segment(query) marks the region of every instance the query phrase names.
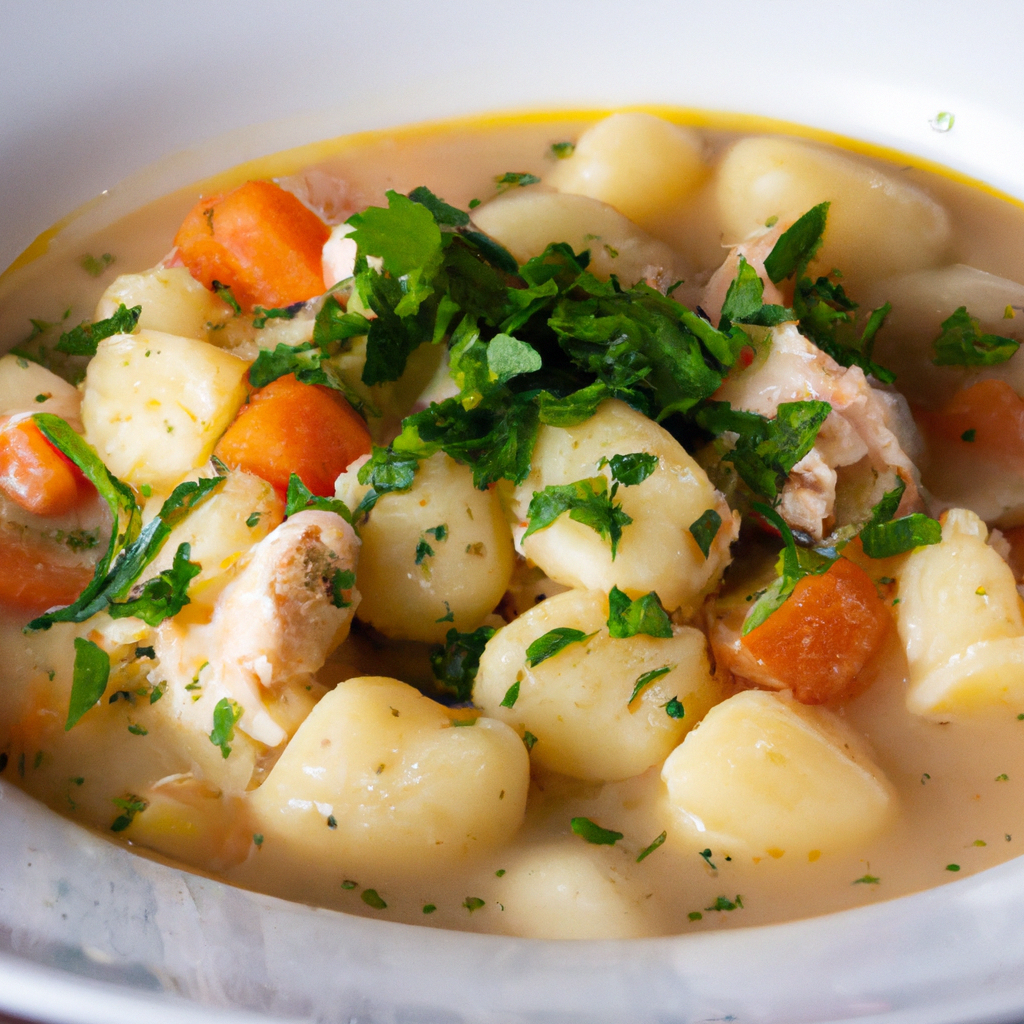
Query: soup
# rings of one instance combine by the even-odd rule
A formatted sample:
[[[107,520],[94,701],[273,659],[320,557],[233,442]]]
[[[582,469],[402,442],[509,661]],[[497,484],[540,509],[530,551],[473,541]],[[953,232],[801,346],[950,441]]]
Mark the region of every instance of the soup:
[[[771,922],[837,910],[947,882],[1016,855],[1024,700],[1017,677],[1022,640],[1017,345],[1024,292],[1019,208],[966,182],[811,140],[685,126],[638,112],[605,117],[444,126],[342,140],[175,195],[8,273],[0,328],[15,351],[0,363],[4,564],[0,757],[4,778],[104,834],[255,890],[389,920],[541,937],[633,937]]]

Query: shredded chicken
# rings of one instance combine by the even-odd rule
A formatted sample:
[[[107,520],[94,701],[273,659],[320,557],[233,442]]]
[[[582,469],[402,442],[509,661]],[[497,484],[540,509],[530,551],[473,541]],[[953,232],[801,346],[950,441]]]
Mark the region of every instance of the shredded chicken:
[[[907,450],[915,452],[920,443],[905,401],[897,394],[872,387],[859,367],[842,367],[802,335],[794,324],[785,324],[772,330],[765,355],[727,381],[713,397],[730,403],[732,407],[774,418],[780,403],[813,400],[828,401],[833,409],[821,427],[812,450],[794,467],[782,491],[779,510],[786,522],[818,541],[838,522],[851,522],[868,511],[894,483],[897,472],[907,486],[898,513],[904,515],[922,508],[919,472]],[[847,505],[856,506],[854,511],[836,509],[845,483]]]
[[[359,541],[351,527],[334,512],[304,511],[291,517],[256,545],[250,562],[219,597],[210,623],[188,625],[171,618],[158,628],[154,645],[159,662],[157,671],[182,718],[195,719],[197,727],[208,731],[214,705],[224,697],[237,702],[244,712],[237,727],[256,740],[273,748],[287,738],[287,733],[271,713],[272,702],[290,683],[304,683],[322,666],[328,654],[345,638],[360,596],[341,573],[356,571]]]

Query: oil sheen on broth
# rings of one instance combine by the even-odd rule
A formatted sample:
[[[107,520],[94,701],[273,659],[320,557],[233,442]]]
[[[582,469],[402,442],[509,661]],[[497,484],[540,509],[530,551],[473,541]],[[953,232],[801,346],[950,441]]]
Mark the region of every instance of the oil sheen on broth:
[[[154,625],[104,612],[25,635],[24,623],[53,603],[10,582],[0,588],[0,761],[3,779],[112,838],[248,888],[386,920],[535,937],[636,937],[774,922],[843,909],[949,882],[1015,856],[1024,836],[1019,786],[1024,785],[1024,621],[1016,588],[1024,563],[1023,365],[1013,352],[1024,318],[1024,218],[1017,204],[920,164],[759,121],[743,123],[662,112],[479,120],[361,135],[282,154],[170,195],[88,235],[71,227],[0,279],[0,335],[81,385],[76,390],[22,357],[0,362],[0,441],[39,411],[67,419],[129,486],[148,523],[180,481],[228,476],[174,531],[141,580],[169,573],[180,541],[201,566],[182,611]],[[429,207],[400,199],[424,184],[524,264],[554,241],[588,252],[595,281],[648,282],[643,316],[665,315],[659,292],[704,316],[680,335],[715,377],[693,402],[682,401],[649,347],[647,376],[606,390],[590,416],[542,414],[530,467],[481,488],[479,452],[456,463],[440,450],[417,450],[414,473],[395,489],[350,470],[315,491],[360,507],[358,536],[326,505],[284,517],[287,480],[253,472],[242,424],[304,384],[271,380],[247,400],[246,371],[260,353],[309,344],[322,298],[267,319],[259,298],[233,306],[191,279],[199,264],[165,257],[190,209],[217,222],[196,200],[272,177],[332,227],[371,207],[405,211],[422,228]],[[502,330],[483,315],[480,339],[446,330],[456,381],[445,373],[442,344],[417,348],[399,382],[362,383],[366,346],[359,334],[334,341],[326,366],[367,419],[374,444],[391,443],[405,415],[463,392],[463,408],[528,391],[514,382],[553,341],[527,320]],[[109,512],[83,485],[65,504],[28,510],[9,468],[0,480],[5,572],[37,542],[64,577],[84,587],[107,543]],[[92,361],[53,352],[59,335],[80,321],[109,318],[120,304],[143,306],[136,332],[102,340]],[[438,687],[440,643],[483,627],[472,704]],[[66,730],[77,636],[111,658],[103,697]],[[795,465],[740,457],[786,416],[811,417],[822,410]],[[830,202],[822,246],[784,274],[784,231],[823,202]],[[894,387],[835,363],[805,337],[848,314],[833,343],[897,375]],[[324,250],[325,288],[350,274],[356,246],[335,226]],[[461,220],[431,206],[446,239],[495,272]],[[367,248],[373,213],[355,235],[374,275],[409,274]],[[538,387],[563,400],[586,353]],[[580,334],[586,296],[567,291],[558,313]],[[892,304],[871,348],[860,345],[871,310]],[[366,313],[368,299],[342,284],[337,312]],[[352,415],[321,385],[315,418]],[[564,645],[547,658],[532,645],[555,630]],[[742,305],[739,285],[754,274],[764,293]],[[714,420],[717,401],[749,415],[746,421]],[[778,557],[787,525],[802,554]],[[627,516],[612,558],[613,508]],[[646,401],[667,431],[632,408]],[[771,614],[744,634],[752,610]]]

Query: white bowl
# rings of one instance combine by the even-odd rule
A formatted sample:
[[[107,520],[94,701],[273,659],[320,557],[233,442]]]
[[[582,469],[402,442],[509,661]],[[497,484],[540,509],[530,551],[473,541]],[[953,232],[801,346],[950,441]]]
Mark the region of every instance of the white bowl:
[[[0,8],[0,263],[5,267],[36,235],[105,189],[113,191],[66,229],[107,222],[161,193],[254,156],[345,132],[488,110],[661,103],[759,114],[813,126],[927,157],[1024,198],[1024,94],[1020,82],[1024,4],[868,2],[832,7],[805,0],[623,3],[554,0],[485,5],[466,0],[430,5],[411,2],[173,2],[10,0]],[[655,940],[555,943],[446,932],[360,919],[255,895],[143,859],[66,822],[0,781],[0,1010],[55,1022],[294,1020],[384,1022],[737,1022],[968,1022],[1024,1020],[1024,862],[1020,859],[929,892],[787,925]],[[929,124],[940,110],[956,114],[954,130],[940,134]]]

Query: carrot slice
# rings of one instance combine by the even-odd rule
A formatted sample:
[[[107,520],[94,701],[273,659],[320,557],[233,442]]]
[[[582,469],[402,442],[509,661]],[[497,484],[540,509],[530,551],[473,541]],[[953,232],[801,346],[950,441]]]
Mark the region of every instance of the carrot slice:
[[[291,473],[296,473],[313,494],[333,497],[335,480],[355,459],[371,451],[371,439],[364,422],[341,395],[325,386],[301,384],[293,375],[287,375],[254,392],[218,443],[214,454],[230,467],[245,470],[269,482],[282,491],[286,490]]]
[[[33,543],[22,535],[13,533],[9,530],[0,530],[0,605],[18,609],[30,613],[38,613],[55,606],[72,603],[92,579],[93,571],[88,567],[63,565],[49,560],[45,547]]]
[[[926,433],[951,445],[955,450],[967,455],[986,457],[1017,471],[1024,470],[1024,402],[1008,383],[990,378],[957,392],[939,413],[917,409],[916,417]]]
[[[766,620],[742,638],[742,645],[771,675],[790,685],[797,700],[807,704],[818,704],[848,694],[859,673],[884,642],[891,618],[871,579],[864,570],[845,558],[841,558],[823,575],[804,577],[797,585],[789,599]]]
[[[204,198],[187,215],[174,239],[180,258],[194,278],[210,289],[215,281],[229,287],[241,306],[249,312],[257,304],[268,308],[285,306],[323,294],[322,250],[330,229],[292,194],[268,181],[250,181],[233,191]]]
[[[44,436],[30,417],[12,417],[0,418],[0,490],[25,510],[41,516],[51,516],[63,514],[74,508],[93,489],[76,466],[54,447]]]

